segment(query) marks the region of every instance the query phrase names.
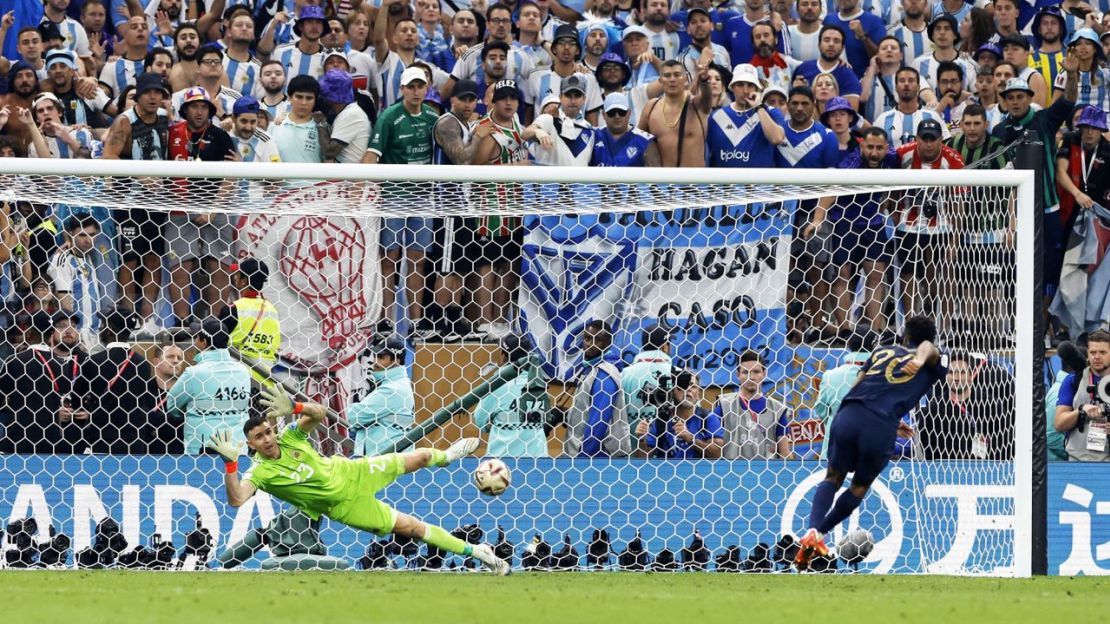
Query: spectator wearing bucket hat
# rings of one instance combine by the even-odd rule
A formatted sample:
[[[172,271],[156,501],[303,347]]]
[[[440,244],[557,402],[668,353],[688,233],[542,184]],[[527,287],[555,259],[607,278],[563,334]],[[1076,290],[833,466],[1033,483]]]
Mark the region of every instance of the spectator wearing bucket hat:
[[[231,137],[241,160],[245,162],[280,162],[280,155],[276,144],[268,133],[259,128],[259,117],[262,113],[260,104],[254,97],[244,96],[235,103],[232,113],[233,119],[233,131]]]
[[[1057,183],[1063,191],[1060,195],[1062,212],[1069,213],[1075,207],[1089,210],[1095,203],[1110,208],[1110,143],[1104,135],[1108,129],[1106,111],[1090,106],[1084,106],[1075,124],[1077,129],[1073,132],[1066,133],[1056,158],[1057,174]],[[1073,221],[1074,217],[1065,222]]]
[[[202,289],[198,287],[207,310],[215,310],[225,298],[229,280],[227,271],[221,266],[230,262],[235,228],[226,215],[218,213],[171,213],[164,230],[170,253],[171,279],[169,294],[175,317],[183,324],[192,313],[189,293],[193,286],[193,276],[201,270],[211,277],[210,284]],[[239,160],[239,154],[229,134],[213,121],[217,109],[202,86],[186,89],[178,112],[182,120],[169,127],[169,156],[171,160],[194,160],[216,162]],[[201,181],[188,181],[188,189],[193,199],[201,204],[219,190],[219,186]]]
[[[853,133],[853,129],[859,121],[860,116],[852,107],[850,102],[844,98],[838,97],[833,97],[826,103],[825,110],[820,116],[821,123],[831,131],[838,140],[839,156],[838,163],[843,161],[846,157],[859,150],[859,145]]]
[[[181,102],[176,112],[181,120],[170,127],[169,136],[169,158],[173,160],[189,160],[220,161],[228,159],[229,153],[237,154],[230,137],[221,127],[212,124],[212,118],[216,116],[217,109],[207,90],[200,86],[187,88],[182,94]]]
[[[329,143],[324,148],[324,162],[349,163],[359,163],[366,152],[371,130],[370,120],[356,102],[352,78],[348,73],[334,69],[327,72],[320,80],[320,94],[325,114],[331,120],[331,131]]]
[[[630,105],[630,124],[636,126],[639,121],[639,115],[649,100],[662,94],[662,86],[658,80],[641,85],[633,86],[628,86],[632,73],[631,67],[618,55],[613,53],[605,53],[600,58],[594,73],[595,78],[604,98],[613,93],[625,94],[629,97]]]
[[[782,127],[787,123],[780,110],[763,106],[760,100],[762,88],[757,68],[749,64],[740,64],[734,68],[729,88],[735,99],[731,105],[719,109],[709,116],[707,140],[710,167],[774,167],[776,146],[785,142],[785,133]],[[748,123],[753,117],[758,119],[758,123]]]
[[[1064,55],[1064,44],[1067,40],[1067,23],[1059,6],[1047,6],[1041,8],[1032,20],[1031,30],[1033,35],[1033,48],[1029,54],[1028,65],[1043,77],[1046,85],[1053,85],[1059,73]],[[1049,104],[1054,98],[1055,94],[1049,94]]]
[[[543,98],[550,93],[561,93],[561,87],[571,77],[577,77],[584,89],[585,101],[581,108],[581,114],[592,125],[597,125],[599,112],[602,106],[601,91],[593,74],[577,72],[580,49],[577,29],[570,25],[561,25],[556,30],[551,48],[553,59],[551,69],[536,69],[528,78],[523,95],[524,103],[531,107],[542,102]],[[535,119],[541,111],[533,109],[530,113],[526,108],[525,120]]]
[[[300,8],[293,29],[299,39],[295,42],[286,43],[273,49],[269,58],[279,60],[286,69],[286,83],[296,76],[305,75],[318,79],[322,74],[324,49],[321,39],[330,27],[321,6],[306,5]],[[265,49],[266,32],[259,45],[260,51]],[[267,31],[272,32],[268,26]]]
[[[1056,185],[1056,133],[1072,114],[1079,88],[1079,60],[1074,50],[1069,50],[1063,64],[1064,90],[1049,107],[1036,111],[1031,107],[1033,92],[1026,81],[1019,78],[1010,78],[1000,93],[1007,113],[991,133],[1005,144],[1015,144],[1012,158],[1015,169],[1034,169],[1036,180],[1034,201],[1038,213],[1044,213],[1045,261],[1044,272],[1045,296],[1050,298],[1054,295],[1062,264],[1067,232],[1059,214],[1059,201]]]
[[[630,84],[635,86],[646,84],[659,78],[663,60],[653,53],[651,42],[652,32],[640,25],[631,25],[622,30],[621,41],[624,52],[624,57],[628,59],[632,72]]]
[[[977,73],[976,65],[970,60],[960,55],[957,45],[960,41],[958,22],[953,16],[945,14],[933,19],[926,28],[929,39],[933,44],[933,51],[917,58],[906,64],[915,68],[930,86],[935,90],[938,86],[936,73],[940,63],[950,61],[960,64],[964,71],[964,88],[972,91]]]
[[[1093,106],[1105,111],[1110,109],[1110,69],[1105,66],[1106,56],[1098,35],[1092,28],[1082,28],[1075,32],[1068,41],[1068,54],[1074,53],[1078,61],[1078,92],[1075,104],[1079,106]],[[1066,88],[1067,76],[1057,75],[1054,85],[1054,93],[1060,93]]]

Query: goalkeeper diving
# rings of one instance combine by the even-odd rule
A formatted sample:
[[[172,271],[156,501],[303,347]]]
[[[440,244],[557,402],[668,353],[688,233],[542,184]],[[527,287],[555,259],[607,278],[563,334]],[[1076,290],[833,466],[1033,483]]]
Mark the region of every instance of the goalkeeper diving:
[[[395,481],[398,476],[431,466],[444,466],[474,452],[479,444],[478,438],[464,438],[444,451],[424,447],[410,452],[352,459],[340,456],[323,457],[310,445],[309,436],[326,415],[326,408],[316,403],[294,403],[280,387],[262,389],[261,403],[266,415],[249,418],[243,427],[246,444],[253,453],[253,464],[240,481],[237,464],[243,448],[233,440],[232,430],[223,430],[210,437],[208,447],[226,460],[224,482],[228,504],[236,508],[245,503],[260,489],[298,508],[315,520],[324,515],[343,524],[381,536],[389,534],[418,539],[441,550],[477,559],[496,575],[509,575],[511,565],[495,555],[487,544],[470,545],[442,528],[397,511],[376,498],[376,493]],[[273,422],[296,414],[300,418],[279,433]]]

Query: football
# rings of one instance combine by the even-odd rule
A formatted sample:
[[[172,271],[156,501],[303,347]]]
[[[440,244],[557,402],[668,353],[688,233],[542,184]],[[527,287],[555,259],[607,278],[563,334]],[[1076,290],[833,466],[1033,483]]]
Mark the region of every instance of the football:
[[[874,547],[874,540],[869,530],[858,528],[845,534],[840,540],[837,545],[837,555],[847,564],[857,564],[865,560],[870,554]]]
[[[473,476],[475,484],[481,493],[490,496],[497,496],[503,493],[510,485],[510,472],[507,466],[500,459],[486,459],[480,463]]]

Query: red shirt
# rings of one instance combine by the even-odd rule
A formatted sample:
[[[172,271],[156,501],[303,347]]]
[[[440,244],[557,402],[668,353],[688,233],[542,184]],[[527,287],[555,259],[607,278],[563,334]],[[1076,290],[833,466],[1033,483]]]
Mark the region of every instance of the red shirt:
[[[901,167],[905,169],[961,169],[965,166],[961,156],[957,151],[946,145],[942,145],[940,155],[930,163],[923,163],[918,150],[918,143],[914,141],[903,145],[896,150],[898,161]],[[895,221],[903,229],[938,228],[940,214],[927,218],[919,214],[922,203],[920,193],[913,193],[908,195],[900,202]]]

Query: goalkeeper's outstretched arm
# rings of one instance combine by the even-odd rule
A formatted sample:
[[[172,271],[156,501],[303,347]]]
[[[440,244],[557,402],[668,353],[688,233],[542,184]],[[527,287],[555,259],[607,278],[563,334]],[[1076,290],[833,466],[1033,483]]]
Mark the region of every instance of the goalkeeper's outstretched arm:
[[[327,415],[327,409],[322,405],[309,402],[294,402],[281,387],[263,387],[260,402],[266,411],[266,417],[272,421],[282,420],[293,415],[299,415],[298,428],[306,434],[311,433]]]
[[[225,461],[225,472],[224,481],[227,503],[233,507],[238,507],[243,504],[255,494],[257,487],[249,481],[240,481],[238,473],[238,459],[243,450],[240,444],[235,443],[232,430],[223,430],[217,432],[210,437],[207,447],[220,455]]]

